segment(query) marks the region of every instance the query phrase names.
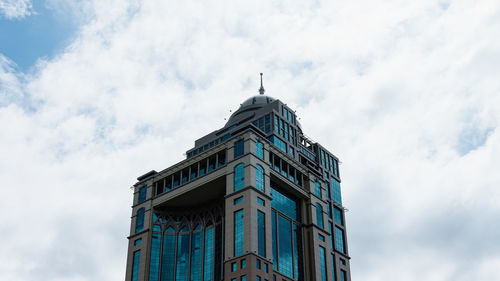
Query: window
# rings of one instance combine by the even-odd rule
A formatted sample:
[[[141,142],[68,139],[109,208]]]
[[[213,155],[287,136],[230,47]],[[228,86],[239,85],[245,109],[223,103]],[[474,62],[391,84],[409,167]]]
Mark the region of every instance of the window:
[[[268,264],[266,263],[264,263],[264,270],[267,274],[268,272]]]
[[[161,238],[161,234],[157,233],[153,233],[152,236],[151,246],[150,259],[150,264],[149,281],[159,281],[159,274],[160,256]]]
[[[333,250],[333,226],[331,222],[329,222],[330,239],[330,246]]]
[[[132,281],[138,281],[140,258],[140,250],[134,252],[133,257],[132,275]]]
[[[201,280],[202,274],[202,246],[203,232],[199,231],[192,233],[191,242],[191,249],[190,276],[191,274],[190,280]]]
[[[315,182],[314,185],[314,192],[317,197],[322,198],[321,186],[319,182]]]
[[[258,210],[258,237],[258,255],[263,256],[261,257],[266,257],[266,239],[265,232],[266,234],[265,221],[265,213],[261,211]]]
[[[339,228],[336,225],[335,230],[335,245],[337,250],[343,253],[345,253],[344,244],[344,237],[343,230]]]
[[[256,260],[256,267],[257,269],[261,269],[261,260],[257,259]]]
[[[242,259],[241,262],[241,269],[247,268],[246,267],[246,259]]]
[[[234,167],[234,191],[236,191],[240,190],[244,188],[244,165],[245,164],[241,163]]]
[[[234,261],[231,265],[231,271],[234,272],[237,270],[237,263],[235,262]]]
[[[138,203],[141,203],[145,201],[146,199],[147,186],[144,186],[140,188],[139,193]]]
[[[244,200],[244,198],[245,197],[241,196],[235,199],[234,200],[234,205],[236,205],[242,203]]]
[[[324,248],[320,246],[319,249],[320,259],[321,277],[321,281],[327,281],[326,279],[327,274],[326,263],[325,249]]]
[[[320,203],[316,203],[316,214],[317,224],[320,228],[324,228],[323,221],[323,211],[322,207]]]
[[[234,157],[235,159],[243,155],[244,153],[244,141],[243,139],[235,142],[234,147]]]
[[[259,197],[257,197],[257,203],[263,206],[265,206],[265,201]]]
[[[258,274],[256,277],[256,281],[261,281],[261,278]]]
[[[226,153],[226,151],[224,150],[220,152],[217,155],[218,168],[219,167],[220,167],[224,165],[225,165]]]
[[[340,184],[337,180],[332,177],[331,180],[331,182],[333,201],[340,205],[342,205],[341,195]]]
[[[256,153],[257,157],[262,158],[260,159],[264,159],[264,153],[263,144],[260,142],[256,142]]]
[[[336,207],[334,207],[334,218],[335,222],[341,225],[343,225],[342,217],[342,213],[340,209]]]
[[[204,242],[205,249],[204,256],[205,254],[204,261],[204,281],[211,281],[213,280],[214,268],[214,229],[213,227],[206,230],[205,231],[205,244]]]
[[[325,237],[323,235],[319,234],[318,235],[319,240],[323,241],[324,242],[325,241]]]
[[[190,167],[190,180],[194,180],[198,175],[198,164],[195,164]],[[205,162],[204,160],[203,162]]]
[[[135,232],[137,233],[143,230],[144,226],[144,218],[145,210],[144,208],[140,208],[137,212],[136,217],[136,225]]]
[[[186,232],[178,234],[177,247],[176,273],[176,280],[188,281],[188,277],[189,263],[189,254],[190,236],[189,229],[186,227],[179,232]]]
[[[244,216],[243,209],[240,210],[235,212],[234,215],[234,256],[238,256],[243,254],[244,242]]]
[[[332,253],[331,255],[331,261],[332,275],[332,279],[335,280],[336,280],[336,276],[335,263],[334,255]]]
[[[285,142],[278,138],[274,136],[271,136],[269,139],[273,144],[285,153],[287,153],[287,150]]]
[[[263,167],[258,164],[256,166],[256,188],[260,191],[264,192],[264,171]]]
[[[241,281],[246,281],[246,275],[242,275],[241,277]]]
[[[344,259],[340,258],[339,261],[340,259],[340,264],[345,265],[346,263],[346,261]]]
[[[326,186],[327,198],[331,198],[330,199],[332,198],[331,193],[330,185],[327,183],[326,182]],[[325,178],[328,178],[326,175]]]
[[[142,243],[142,239],[140,238],[134,241],[134,246],[140,245]]]
[[[346,272],[343,270],[341,270],[341,281],[345,281],[346,279],[345,278]]]

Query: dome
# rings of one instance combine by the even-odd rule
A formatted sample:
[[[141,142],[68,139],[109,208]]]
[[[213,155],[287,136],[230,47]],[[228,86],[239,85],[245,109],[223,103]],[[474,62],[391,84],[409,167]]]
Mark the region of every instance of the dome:
[[[275,101],[275,99],[271,97],[264,95],[257,95],[252,97],[251,97],[244,101],[240,106],[238,110],[233,113],[226,124],[226,126],[231,125],[250,116],[257,110],[268,104],[269,104]]]

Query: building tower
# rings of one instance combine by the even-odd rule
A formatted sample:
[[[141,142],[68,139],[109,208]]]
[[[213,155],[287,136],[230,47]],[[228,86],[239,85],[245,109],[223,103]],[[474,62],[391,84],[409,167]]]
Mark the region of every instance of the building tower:
[[[188,158],[159,172],[151,171],[137,178],[138,182],[133,187],[134,191],[126,273],[126,281],[221,281],[275,281],[304,280],[331,281],[350,281],[349,259],[346,236],[345,212],[341,200],[338,158],[318,143],[305,136],[294,111],[281,101],[265,95],[261,76],[259,94],[248,99],[232,114],[225,126],[195,141],[195,147],[186,152]]]

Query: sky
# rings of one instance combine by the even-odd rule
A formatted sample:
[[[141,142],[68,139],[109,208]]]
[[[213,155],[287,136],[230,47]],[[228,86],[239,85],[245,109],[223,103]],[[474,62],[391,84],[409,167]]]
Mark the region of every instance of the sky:
[[[243,100],[258,93],[260,71],[264,73],[266,93],[295,109],[306,134],[341,158],[342,194],[345,207],[352,280],[375,281],[497,281],[500,264],[500,78],[500,2],[493,0],[441,0],[264,1],[66,0],[0,0],[0,175],[1,183],[0,212],[0,280],[40,281],[124,280],[133,186],[137,177],[153,169],[159,171],[182,160],[196,139],[219,128]]]

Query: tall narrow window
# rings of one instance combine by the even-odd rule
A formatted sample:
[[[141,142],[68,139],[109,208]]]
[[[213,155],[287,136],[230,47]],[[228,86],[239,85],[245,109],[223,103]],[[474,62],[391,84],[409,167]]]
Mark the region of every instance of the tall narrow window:
[[[175,231],[172,227],[168,227],[163,238],[162,259],[161,264],[162,262],[161,269],[161,281],[174,281],[175,253],[175,242],[176,238],[175,235]]]
[[[319,182],[315,182],[314,185],[314,191],[316,196],[320,198],[322,198],[321,186]]]
[[[341,195],[340,184],[336,179],[332,178],[331,177],[331,182],[332,194],[334,202],[338,203],[336,204],[342,205]]]
[[[322,207],[320,203],[316,203],[316,214],[317,224],[320,228],[324,228],[323,221],[323,211]]]
[[[336,280],[336,276],[335,261],[334,256],[335,255],[331,254],[331,260],[332,276],[332,280]]]
[[[345,278],[346,272],[344,270],[341,270],[341,281],[345,281],[347,279]]]
[[[345,253],[344,244],[344,237],[343,230],[337,227],[335,227],[335,245],[337,250],[343,253]]]
[[[331,222],[329,222],[330,239],[330,246],[333,250],[333,227]]]
[[[149,281],[158,281],[159,279],[159,271],[160,257],[161,235],[157,233],[152,233],[151,251],[150,264]]]
[[[244,186],[244,165],[245,164],[241,163],[234,167],[234,191],[236,191],[241,190]]]
[[[145,201],[146,199],[147,186],[144,186],[140,188],[139,193],[138,203],[141,203]]]
[[[140,208],[137,212],[136,219],[136,225],[135,232],[137,233],[143,230],[144,226],[144,218],[145,210],[144,208]]]
[[[244,140],[238,140],[240,141],[236,141],[234,145],[234,157],[235,159],[243,155],[244,153]]]
[[[266,257],[266,249],[265,222],[265,215],[266,214],[261,211],[257,211],[258,213],[258,227],[258,255],[263,256],[261,257]]]
[[[204,256],[205,254],[204,261],[204,281],[213,281],[213,277],[214,259],[213,260],[214,252],[214,228],[211,228],[205,231],[205,241],[204,245],[205,249]]]
[[[343,225],[342,217],[342,213],[340,209],[336,207],[334,207],[334,218],[335,222],[341,225]]]
[[[257,157],[262,158],[260,159],[264,159],[264,154],[263,143],[259,142],[256,142],[256,153]]]
[[[261,191],[264,192],[264,171],[263,167],[258,164],[256,166],[256,188]]]
[[[188,277],[189,263],[189,253],[190,237],[189,230],[186,226],[180,231],[182,232],[186,231],[188,233],[182,233],[178,235],[177,255],[176,268],[176,281],[187,281],[189,276]]]
[[[240,210],[235,212],[234,215],[234,256],[238,256],[243,254],[244,244],[244,216],[243,209]]]
[[[200,232],[195,232],[192,234],[191,251],[190,273],[191,277],[190,280],[201,280],[202,274],[202,246],[203,232],[199,231]]]
[[[319,248],[320,262],[321,280],[322,281],[326,281],[327,277],[326,260],[325,250],[324,248],[320,246]]]
[[[140,258],[140,250],[138,250],[134,252],[133,257],[132,276],[132,281],[138,281],[139,272]]]

